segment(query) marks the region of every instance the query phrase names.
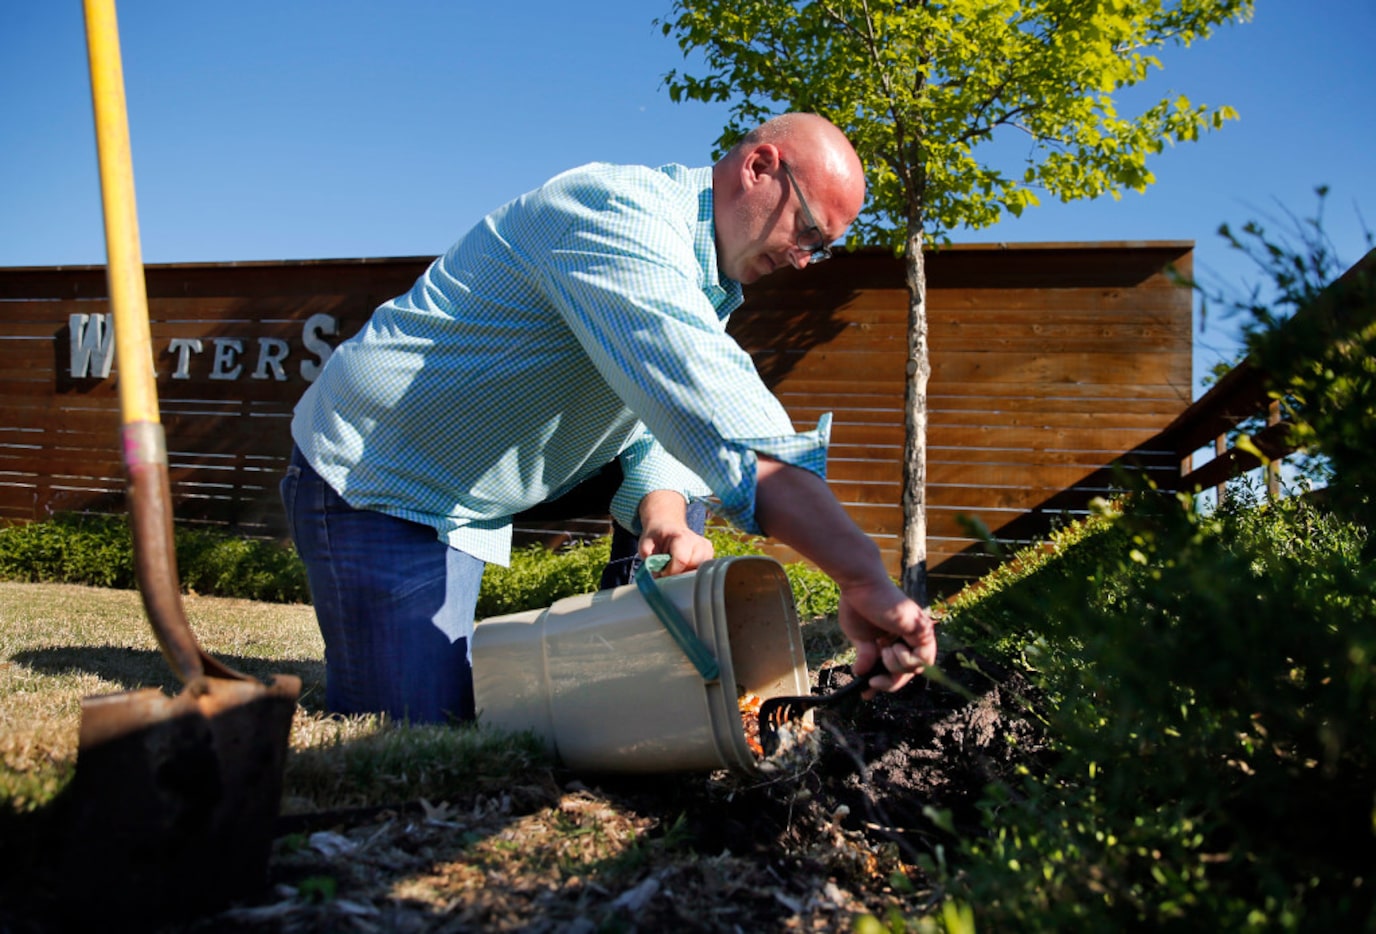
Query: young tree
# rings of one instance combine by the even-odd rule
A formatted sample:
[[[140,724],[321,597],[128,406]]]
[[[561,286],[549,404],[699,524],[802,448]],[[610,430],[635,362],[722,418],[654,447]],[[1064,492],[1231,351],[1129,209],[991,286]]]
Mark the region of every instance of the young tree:
[[[910,295],[903,486],[903,589],[926,604],[926,397],[929,372],[923,245],[964,224],[978,229],[1037,204],[1042,193],[1068,201],[1143,189],[1154,180],[1145,160],[1169,142],[1192,139],[1236,116],[1231,108],[1198,106],[1181,96],[1167,96],[1133,116],[1120,115],[1116,96],[1161,67],[1156,50],[1206,37],[1221,23],[1250,18],[1253,0],[686,0],[674,0],[670,17],[658,22],[686,53],[701,52],[707,70],[699,76],[672,70],[665,78],[672,100],[732,101],[731,116],[718,144],[724,149],[761,120],[789,109],[821,113],[847,132],[866,165],[870,200],[849,236],[852,243],[884,244],[904,254]],[[1007,137],[1023,140],[1020,156],[999,160],[991,145]]]

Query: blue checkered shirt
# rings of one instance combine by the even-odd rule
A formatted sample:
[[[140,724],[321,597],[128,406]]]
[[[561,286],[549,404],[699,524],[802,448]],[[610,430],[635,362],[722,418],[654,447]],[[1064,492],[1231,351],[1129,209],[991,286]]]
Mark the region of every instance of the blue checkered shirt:
[[[745,531],[755,532],[756,453],[763,453],[824,476],[831,415],[823,415],[815,431],[797,434],[782,406],[762,383],[748,354],[725,332],[727,316],[742,303],[741,284],[718,275],[710,168],[590,165],[566,172],[490,214],[429,267],[409,292],[381,305],[358,334],[340,345],[297,405],[291,434],[310,463],[348,503],[432,526],[448,544],[487,562],[508,563],[513,514],[559,496],[619,456],[625,479],[611,506],[616,521],[638,532],[637,504],[653,490],[677,490],[688,498],[708,498],[714,511]]]

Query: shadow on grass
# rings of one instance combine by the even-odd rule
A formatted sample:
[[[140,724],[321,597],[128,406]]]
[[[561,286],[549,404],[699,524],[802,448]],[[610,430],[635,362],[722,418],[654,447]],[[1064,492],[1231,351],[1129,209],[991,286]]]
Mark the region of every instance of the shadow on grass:
[[[41,674],[63,675],[79,672],[89,673],[117,685],[116,691],[128,691],[152,687],[174,695],[182,689],[181,683],[159,652],[118,646],[91,646],[53,647],[16,652],[11,659]],[[316,659],[277,659],[215,654],[216,659],[234,670],[266,682],[274,675],[294,675],[302,681],[300,705],[311,712],[324,712],[324,662]]]

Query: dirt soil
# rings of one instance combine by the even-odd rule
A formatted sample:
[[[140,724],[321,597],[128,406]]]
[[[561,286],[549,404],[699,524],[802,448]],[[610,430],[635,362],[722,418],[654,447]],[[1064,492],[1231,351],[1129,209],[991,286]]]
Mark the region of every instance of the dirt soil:
[[[966,694],[921,680],[900,692],[819,711],[811,748],[773,775],[588,776],[552,771],[496,795],[415,804],[373,812],[284,819],[269,870],[271,883],[258,899],[206,917],[162,926],[165,932],[678,931],[775,931],[848,930],[859,915],[919,917],[940,897],[919,864],[941,845],[950,853],[957,835],[981,834],[975,805],[989,781],[1012,777],[1013,765],[1038,751],[1038,737],[1016,710],[1026,687],[981,659],[978,674],[965,657],[947,656],[940,663]],[[841,666],[816,673],[821,690],[846,684],[850,670]],[[930,819],[932,809],[951,813],[947,831]],[[44,930],[11,918],[13,931]]]

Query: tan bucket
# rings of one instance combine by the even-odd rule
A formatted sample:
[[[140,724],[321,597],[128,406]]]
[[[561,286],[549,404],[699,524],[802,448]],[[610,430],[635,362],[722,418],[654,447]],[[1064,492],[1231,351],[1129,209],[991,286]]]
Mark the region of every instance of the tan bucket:
[[[728,768],[750,772],[759,764],[746,739],[737,697],[749,693],[763,699],[782,694],[808,694],[809,679],[796,610],[788,578],[777,560],[756,555],[709,560],[692,573],[658,579],[651,585],[678,613],[706,652],[696,665],[636,584],[560,600],[546,609],[489,618],[476,624],[472,649],[476,704],[480,723],[511,731],[531,730],[544,739],[551,753],[572,769],[615,772],[701,771]]]

